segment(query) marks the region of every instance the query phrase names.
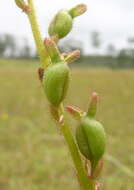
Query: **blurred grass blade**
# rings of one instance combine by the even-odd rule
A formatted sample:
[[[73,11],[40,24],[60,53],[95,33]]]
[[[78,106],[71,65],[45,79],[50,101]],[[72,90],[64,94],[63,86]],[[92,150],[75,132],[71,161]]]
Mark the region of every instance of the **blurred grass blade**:
[[[126,166],[119,161],[119,160],[114,157],[110,155],[106,155],[105,158],[106,160],[110,162],[116,166],[125,174],[129,177],[133,178],[134,180],[134,172]]]

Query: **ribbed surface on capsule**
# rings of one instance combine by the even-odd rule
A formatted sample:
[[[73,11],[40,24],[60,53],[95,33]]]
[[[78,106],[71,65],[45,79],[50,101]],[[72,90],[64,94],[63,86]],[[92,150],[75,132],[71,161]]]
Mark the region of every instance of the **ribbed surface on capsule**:
[[[55,106],[59,106],[61,102],[62,102],[66,95],[68,87],[69,79],[69,69],[66,63],[59,63],[48,67],[46,71],[45,72],[45,76],[43,80],[43,84],[45,93],[50,103]]]
[[[72,18],[68,12],[69,11],[64,10],[60,10],[62,11],[59,11],[50,24],[49,29],[49,35],[52,36],[56,35],[59,37],[57,38],[62,38],[64,37],[71,31],[73,23],[72,20]]]
[[[93,119],[91,119],[86,116],[82,120],[80,126],[79,125],[76,131],[76,137],[79,148],[81,152],[85,157],[91,161],[91,165],[93,169],[95,168],[99,160],[100,160],[104,153],[105,149],[106,141],[106,137],[104,129],[102,125],[102,124],[97,121]]]

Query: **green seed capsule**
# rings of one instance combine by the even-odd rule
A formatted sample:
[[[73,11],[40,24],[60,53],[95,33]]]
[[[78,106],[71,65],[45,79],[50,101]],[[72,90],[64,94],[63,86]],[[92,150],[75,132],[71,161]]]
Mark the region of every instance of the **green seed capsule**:
[[[64,10],[60,10],[62,11],[59,11],[50,24],[49,29],[49,35],[52,36],[56,36],[54,35],[58,36],[59,39],[64,37],[71,31],[72,27],[73,24],[71,15],[67,12],[69,11]]]
[[[105,149],[106,141],[106,136],[102,124],[92,118],[90,118],[87,116],[85,116],[81,121],[81,123],[79,127],[77,128],[76,133],[76,138],[78,146],[81,152],[91,163],[92,171],[95,169],[99,161],[102,157],[104,153]]]
[[[54,65],[48,67],[45,72],[45,76],[43,80],[43,84],[45,93],[49,101],[53,106],[58,107],[65,97],[67,92],[69,81],[69,69],[66,63],[60,62],[62,63],[57,63]]]
[[[56,37],[56,41],[58,39],[60,39],[64,37],[71,31],[73,24],[73,19],[78,16],[82,15],[87,9],[86,5],[82,4],[81,4],[79,5],[78,5],[69,10],[63,10],[59,11],[53,19],[49,26],[48,32],[50,36],[55,37]]]

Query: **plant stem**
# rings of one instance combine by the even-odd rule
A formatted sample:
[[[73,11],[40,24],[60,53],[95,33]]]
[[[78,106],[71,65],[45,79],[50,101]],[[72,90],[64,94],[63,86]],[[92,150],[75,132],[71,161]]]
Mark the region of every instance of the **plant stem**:
[[[94,180],[89,179],[83,166],[83,164],[76,144],[70,129],[66,118],[65,115],[63,105],[61,105],[59,109],[60,109],[60,114],[64,116],[64,123],[59,125],[61,126],[60,127],[67,144],[73,160],[75,167],[77,171],[78,179],[79,179],[82,190],[95,190],[95,184]],[[33,0],[28,0],[28,2],[30,10],[27,14],[30,22],[33,34],[37,48],[38,53],[40,58],[41,66],[41,67],[45,68],[52,63],[51,62],[51,61],[46,49],[46,48],[41,37],[41,36],[38,24],[36,18],[36,16],[34,8]]]
[[[60,112],[62,116],[63,114],[64,118],[64,123],[62,124],[60,124],[61,131],[65,139],[67,144],[72,157],[72,159],[76,169],[78,177],[82,190],[95,190],[95,184],[94,180],[89,179],[83,166],[83,165],[80,155],[78,151],[78,149],[73,136],[72,134],[69,126],[64,112],[64,108],[62,104],[60,107]]]
[[[36,15],[34,7],[33,0],[28,0],[29,8],[30,6],[30,11],[27,13],[31,26],[34,38],[36,44],[39,57],[40,57],[41,67],[46,68],[49,64],[50,66],[51,62],[45,46],[41,37],[40,31],[39,28],[36,17]]]

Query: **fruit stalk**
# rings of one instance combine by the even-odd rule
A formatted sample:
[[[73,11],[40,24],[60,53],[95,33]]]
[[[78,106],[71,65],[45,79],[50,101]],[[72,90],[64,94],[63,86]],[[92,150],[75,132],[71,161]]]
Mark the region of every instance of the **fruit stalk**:
[[[72,134],[69,126],[64,112],[64,108],[62,104],[61,105],[59,109],[60,109],[60,114],[63,115],[64,121],[60,123],[59,123],[61,131],[66,141],[68,147],[71,154],[72,159],[76,169],[79,182],[80,182],[81,189],[84,190],[95,190],[95,181],[92,179],[88,178],[88,177],[84,168],[83,165],[78,149],[73,136]]]

